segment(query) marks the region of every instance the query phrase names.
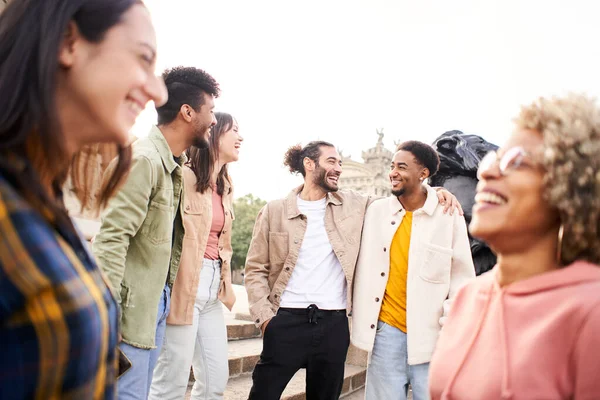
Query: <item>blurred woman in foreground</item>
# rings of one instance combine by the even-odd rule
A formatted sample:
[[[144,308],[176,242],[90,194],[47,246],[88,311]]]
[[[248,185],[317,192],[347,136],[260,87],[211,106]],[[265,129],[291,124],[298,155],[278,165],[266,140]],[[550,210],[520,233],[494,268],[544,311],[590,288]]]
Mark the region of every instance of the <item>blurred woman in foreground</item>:
[[[479,171],[480,178],[470,230],[473,235],[489,243],[498,256],[496,268],[464,287],[457,296],[431,362],[430,387],[432,399],[599,399],[600,392],[600,266],[600,219],[600,110],[594,100],[581,96],[572,95],[565,98],[542,99],[523,109],[516,121],[516,130],[497,154],[492,153],[482,160]]]
[[[65,210],[61,191],[74,155],[86,145],[101,142],[119,146],[119,159],[113,174],[106,181],[99,195],[99,205],[104,205],[120,184],[130,166],[129,132],[138,114],[148,101],[164,102],[166,89],[154,73],[156,37],[148,12],[139,0],[66,0],[59,2],[43,0],[14,0],[0,15],[0,342],[3,346],[0,361],[0,399],[114,399],[117,373],[117,306],[97,267]],[[74,179],[75,190],[85,206],[89,191],[81,179]]]

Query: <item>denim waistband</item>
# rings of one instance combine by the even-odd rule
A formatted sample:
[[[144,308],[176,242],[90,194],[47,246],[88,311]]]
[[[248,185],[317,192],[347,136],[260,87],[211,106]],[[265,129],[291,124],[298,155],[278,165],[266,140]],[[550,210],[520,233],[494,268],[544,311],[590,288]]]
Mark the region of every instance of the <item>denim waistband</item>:
[[[203,266],[211,266],[215,268],[220,268],[221,266],[221,259],[213,260],[205,258],[203,260]]]

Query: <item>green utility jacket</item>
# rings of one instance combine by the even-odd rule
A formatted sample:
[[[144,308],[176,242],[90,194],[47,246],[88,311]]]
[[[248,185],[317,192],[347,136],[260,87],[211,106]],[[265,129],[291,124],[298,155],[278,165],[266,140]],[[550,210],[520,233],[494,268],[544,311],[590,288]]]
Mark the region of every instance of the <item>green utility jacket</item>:
[[[123,341],[135,347],[147,349],[155,348],[155,336],[158,306],[165,284],[172,287],[179,265],[184,230],[181,217],[182,191],[183,185],[182,166],[185,161],[185,154],[176,162],[165,138],[157,127],[153,127],[148,137],[140,139],[133,144],[133,158],[131,171],[126,181],[115,197],[111,199],[103,216],[100,230],[93,241],[93,251],[101,268],[106,274],[121,309],[121,326]],[[110,174],[115,162],[105,172]]]

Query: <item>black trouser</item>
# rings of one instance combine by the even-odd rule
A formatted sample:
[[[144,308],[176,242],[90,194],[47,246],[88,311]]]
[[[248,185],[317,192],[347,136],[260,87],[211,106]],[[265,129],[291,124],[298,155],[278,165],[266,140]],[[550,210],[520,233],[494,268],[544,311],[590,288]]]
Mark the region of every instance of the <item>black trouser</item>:
[[[312,306],[306,309],[281,308],[267,326],[263,340],[263,350],[253,373],[253,385],[249,396],[250,400],[279,400],[283,391],[290,380],[299,369],[306,368],[306,400],[338,400],[343,386],[345,360],[350,342],[348,321],[345,310],[320,310]]]

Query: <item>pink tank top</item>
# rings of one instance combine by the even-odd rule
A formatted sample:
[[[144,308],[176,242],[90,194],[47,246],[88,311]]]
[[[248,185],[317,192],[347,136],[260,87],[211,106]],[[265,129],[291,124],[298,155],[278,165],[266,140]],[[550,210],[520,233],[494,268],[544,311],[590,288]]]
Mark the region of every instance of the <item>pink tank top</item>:
[[[204,256],[205,259],[215,260],[219,259],[219,251],[218,247],[219,237],[224,227],[225,217],[222,202],[222,196],[218,194],[216,190],[212,190],[212,222]]]

